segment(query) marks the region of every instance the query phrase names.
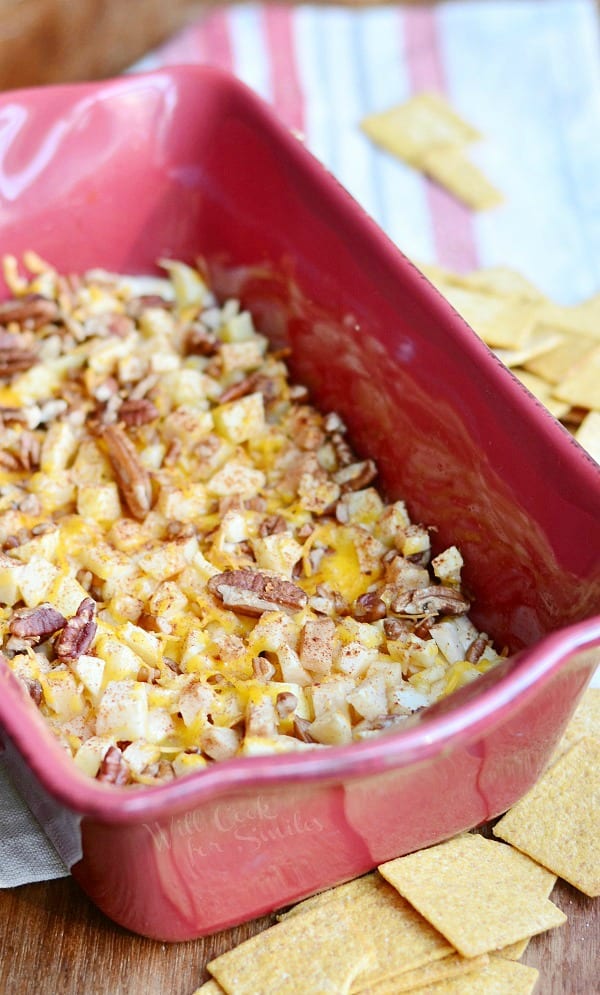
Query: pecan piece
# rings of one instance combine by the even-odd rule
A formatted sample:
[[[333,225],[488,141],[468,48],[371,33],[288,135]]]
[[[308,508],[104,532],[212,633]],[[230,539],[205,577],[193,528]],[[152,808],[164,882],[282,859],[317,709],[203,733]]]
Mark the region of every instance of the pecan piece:
[[[23,682],[30,697],[35,705],[39,707],[43,694],[42,684],[36,678],[25,678]]]
[[[288,530],[288,525],[285,519],[281,515],[273,514],[265,517],[259,526],[259,535],[263,538],[267,536],[281,533]]]
[[[198,355],[208,357],[214,356],[218,352],[220,344],[218,338],[202,325],[194,322],[187,331],[183,347],[184,355]]]
[[[333,479],[340,485],[342,492],[353,491],[360,490],[368,486],[374,479],[377,475],[377,469],[374,461],[369,459],[361,462],[357,462],[344,466],[333,475]]]
[[[413,616],[442,615],[463,615],[470,609],[470,602],[458,591],[449,587],[438,585],[414,590],[400,594],[392,603],[391,608],[395,613]]]
[[[32,367],[37,361],[36,351],[27,347],[19,336],[5,331],[0,328],[0,379],[7,379]]]
[[[352,611],[352,615],[356,621],[363,622],[373,622],[385,618],[387,610],[385,604],[376,592],[371,592],[359,596],[354,604]]]
[[[0,424],[5,423],[5,424],[14,423],[27,423],[27,414],[21,409],[16,407],[4,406],[0,406]]]
[[[292,714],[298,706],[298,700],[295,694],[291,692],[282,692],[277,695],[275,705],[277,714],[280,720],[283,720]]]
[[[410,624],[403,620],[391,618],[386,618],[383,623],[384,631],[387,639],[394,641],[398,640],[411,631]]]
[[[18,638],[27,640],[31,645],[35,645],[51,636],[66,625],[66,618],[51,605],[46,602],[37,607],[17,609],[10,620],[8,627],[9,633]]]
[[[309,720],[296,716],[295,715],[293,722],[293,728],[295,737],[301,741],[307,743],[315,743],[316,741],[309,731],[311,723]]]
[[[36,435],[30,431],[23,431],[19,438],[19,444],[17,456],[22,468],[27,471],[31,471],[39,467],[41,448],[40,442]]]
[[[55,645],[56,654],[61,659],[75,659],[87,653],[93,642],[96,634],[97,626],[94,618],[96,609],[96,605],[92,598],[84,598],[80,604],[75,615],[67,621]]]
[[[480,660],[482,655],[487,647],[489,642],[487,635],[484,633],[480,633],[471,643],[465,653],[465,660],[471,663],[475,664]]]
[[[159,414],[158,410],[151,400],[144,398],[137,399],[128,398],[121,403],[118,413],[119,420],[123,421],[128,427],[138,427],[148,423],[158,418]]]
[[[259,656],[253,658],[252,663],[253,674],[255,679],[266,682],[270,680],[274,676],[276,669],[270,661],[263,657]]]
[[[121,427],[117,425],[103,426],[100,433],[105,442],[109,459],[114,473],[119,490],[124,501],[133,517],[139,520],[143,520],[150,509],[152,500],[152,490],[149,474],[141,462],[136,449]]]
[[[307,605],[307,595],[300,587],[276,575],[246,569],[225,571],[212,577],[208,582],[208,589],[221,600],[225,607],[244,615],[259,616],[265,612],[283,609],[287,611],[297,612]]]
[[[273,400],[279,395],[279,386],[276,380],[258,372],[256,372],[231,385],[223,391],[219,398],[219,403],[226,403],[240,398],[246,396],[251,393],[262,393],[265,403]]]
[[[130,769],[123,757],[121,751],[117,746],[111,745],[107,751],[101,763],[96,779],[103,782],[119,786],[127,784],[130,778]]]
[[[47,323],[55,321],[59,315],[59,310],[57,305],[54,301],[39,294],[31,293],[17,299],[10,300],[0,303],[0,324],[7,324],[14,322],[31,329],[36,329]]]

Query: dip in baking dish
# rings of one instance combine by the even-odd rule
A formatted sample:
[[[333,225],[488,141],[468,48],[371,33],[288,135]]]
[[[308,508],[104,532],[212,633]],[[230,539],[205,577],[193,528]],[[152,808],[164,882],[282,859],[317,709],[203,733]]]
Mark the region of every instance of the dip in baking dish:
[[[470,601],[461,588],[462,557],[454,546],[431,559],[430,526],[411,522],[404,502],[386,503],[375,487],[377,466],[353,453],[339,415],[312,408],[305,388],[290,382],[284,354],[274,352],[235,299],[218,305],[198,270],[176,261],[163,261],[166,278],[116,275],[99,270],[65,278],[31,252],[25,259],[31,275],[22,277],[14,258],[4,260],[5,278],[15,296],[0,305],[0,645],[5,658],[77,765],[90,776],[117,785],[155,784],[232,757],[348,744],[399,726],[413,713],[487,671],[501,657],[469,620]]]

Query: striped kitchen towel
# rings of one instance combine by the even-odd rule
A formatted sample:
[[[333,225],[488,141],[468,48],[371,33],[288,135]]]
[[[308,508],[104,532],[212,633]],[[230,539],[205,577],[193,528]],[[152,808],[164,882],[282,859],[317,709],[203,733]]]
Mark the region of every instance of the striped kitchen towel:
[[[484,265],[511,264],[556,300],[571,304],[600,291],[600,48],[596,0],[467,0],[423,6],[396,5],[357,7],[248,4],[216,8],[133,68],[146,69],[173,63],[204,63],[228,68],[271,103],[285,123],[305,136],[306,143],[406,254],[421,262],[435,262],[462,271]],[[370,143],[358,126],[365,115],[384,110],[424,89],[443,92],[460,113],[483,133],[484,141],[470,147],[469,154],[505,196],[503,205],[476,215],[445,192]]]

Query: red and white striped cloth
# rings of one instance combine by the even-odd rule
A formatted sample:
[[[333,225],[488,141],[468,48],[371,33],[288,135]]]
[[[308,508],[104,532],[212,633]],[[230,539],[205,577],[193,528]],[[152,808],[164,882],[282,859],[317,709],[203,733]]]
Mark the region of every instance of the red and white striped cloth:
[[[521,270],[552,297],[569,304],[600,291],[600,50],[595,0],[470,0],[424,6],[372,6],[361,8],[251,4],[217,7],[133,68],[139,69],[177,63],[203,63],[222,67],[236,74],[272,104],[284,122],[304,135],[307,144],[404,251],[421,262],[436,262],[462,271],[481,265],[509,264]],[[505,195],[505,204],[493,210],[474,214],[447,193],[370,144],[357,125],[362,117],[407,99],[412,93],[430,89],[439,91],[486,136],[469,153]]]

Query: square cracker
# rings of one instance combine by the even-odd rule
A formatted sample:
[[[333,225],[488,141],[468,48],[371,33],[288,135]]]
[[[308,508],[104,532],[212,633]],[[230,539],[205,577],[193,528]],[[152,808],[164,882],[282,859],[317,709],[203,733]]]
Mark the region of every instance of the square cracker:
[[[331,916],[328,905],[323,905],[279,923],[250,938],[226,953],[219,956],[208,964],[208,969],[227,993],[239,995],[305,995],[309,992],[319,995],[348,995],[355,977],[373,963],[373,951],[364,935],[341,916]]]
[[[553,395],[560,400],[568,402],[574,406],[600,410],[600,346],[596,346],[574,365],[569,369],[561,381],[554,387]]]
[[[451,284],[438,284],[438,289],[484,341],[491,347],[507,349],[520,349],[529,338],[534,328],[537,316],[537,304],[520,298],[494,295],[484,291]]]
[[[560,336],[560,340],[552,348],[537,356],[524,360],[527,370],[539,376],[550,384],[557,384],[563,379],[571,368],[593,350],[595,343],[593,339],[588,336],[568,331],[562,331],[557,327],[541,321],[537,329],[548,334]]]
[[[477,166],[467,159],[460,147],[434,148],[424,156],[418,165],[421,170],[473,210],[485,210],[496,206],[503,202],[503,197]]]
[[[590,737],[582,739],[549,768],[528,794],[503,817],[494,828],[494,834],[510,843],[591,897],[600,896],[600,740]]]
[[[282,924],[304,920],[318,910],[325,910],[331,920],[343,919],[358,930],[374,950],[374,963],[353,980],[351,991],[355,992],[374,984],[377,980],[399,974],[455,953],[444,939],[395,889],[377,873],[365,876],[306,900],[287,913]]]
[[[577,707],[571,718],[563,735],[556,748],[552,757],[553,763],[563,754],[583,738],[589,736],[600,739],[600,687],[588,687],[581,698]]]
[[[491,266],[474,270],[458,279],[465,286],[502,296],[513,296],[528,300],[541,302],[545,300],[544,296],[539,289],[524,276],[520,272],[504,266]]]
[[[567,920],[565,914],[531,887],[532,876],[539,873],[520,852],[474,834],[465,834],[433,847],[397,859],[380,866],[380,873],[464,956],[471,957],[501,948],[516,941],[562,924]]]
[[[360,989],[356,989],[356,995],[399,995],[436,984],[442,981],[457,977],[465,978],[464,976],[480,969],[488,963],[489,959],[486,954],[476,958],[465,958],[456,953],[442,959],[380,981]]]
[[[485,967],[464,977],[459,977],[436,984],[414,989],[411,995],[514,995],[531,995],[535,987],[539,972],[534,968],[500,958],[492,958]]]
[[[425,154],[436,148],[458,146],[479,139],[480,133],[460,117],[440,94],[433,92],[421,92],[403,103],[380,113],[370,115],[361,121],[361,128],[371,140],[405,162],[419,166]]]
[[[517,349],[494,349],[495,353],[502,362],[510,368],[522,366],[534,357],[546,354],[560,343],[560,335],[534,326]],[[537,383],[543,391],[544,397],[551,400],[551,385],[542,378],[526,370],[516,371],[516,375],[520,377],[522,372],[526,378],[536,378],[531,383]],[[555,407],[565,411],[571,407],[566,402],[552,401]],[[525,385],[541,400],[541,396],[526,383]]]

